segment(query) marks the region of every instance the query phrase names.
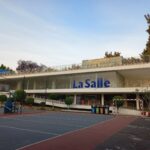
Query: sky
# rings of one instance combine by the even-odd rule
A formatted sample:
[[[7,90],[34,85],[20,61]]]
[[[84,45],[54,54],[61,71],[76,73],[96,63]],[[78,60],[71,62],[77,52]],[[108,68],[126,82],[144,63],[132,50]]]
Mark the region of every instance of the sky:
[[[77,64],[82,62],[82,60],[98,58],[103,58],[106,51],[111,52],[117,51],[121,52],[121,55],[125,57],[139,57],[139,55],[143,50],[148,39],[148,34],[145,32],[148,27],[147,23],[143,15],[150,13],[150,0],[0,0],[0,64],[4,64],[14,69],[17,67],[17,60],[30,60],[39,64],[43,64],[49,67],[52,66],[58,66],[72,64]]]

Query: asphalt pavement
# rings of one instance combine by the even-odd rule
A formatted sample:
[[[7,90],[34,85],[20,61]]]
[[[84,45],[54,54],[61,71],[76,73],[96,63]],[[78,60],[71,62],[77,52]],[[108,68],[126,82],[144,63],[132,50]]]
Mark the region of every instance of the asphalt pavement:
[[[100,143],[102,144],[96,146],[95,150],[150,150],[150,118],[138,118],[138,119],[134,121],[134,122],[130,124],[125,128],[120,131],[112,136],[103,143]]]

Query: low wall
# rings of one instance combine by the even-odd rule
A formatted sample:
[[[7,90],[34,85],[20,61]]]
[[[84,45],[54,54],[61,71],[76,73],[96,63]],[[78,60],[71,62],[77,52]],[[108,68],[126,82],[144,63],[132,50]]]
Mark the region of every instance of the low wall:
[[[42,102],[46,102],[46,105],[51,106],[63,108],[67,108],[67,105],[63,102],[55,100],[52,100],[44,99],[37,98],[33,101],[36,103],[40,104]],[[119,108],[119,114],[124,115],[128,115],[141,116],[141,111],[139,111],[131,109],[123,108]],[[74,105],[70,105],[70,108],[74,109],[78,109],[91,110],[91,106],[89,105],[82,105],[72,104]],[[117,114],[117,110],[116,107],[111,106],[109,109],[111,112],[112,110],[112,114]]]
[[[119,108],[119,109],[118,113],[122,115],[128,115],[141,116],[141,111],[136,110],[132,109],[123,108]],[[117,110],[116,107],[111,107],[112,112],[113,114],[117,114]]]
[[[63,108],[67,108],[67,105],[63,102],[55,100],[49,100],[45,99],[35,98],[34,103],[40,104],[42,102],[46,102],[46,105],[51,106]],[[70,108],[75,109],[81,109],[90,110],[91,108],[91,106],[89,105],[81,105],[74,104],[70,105]]]

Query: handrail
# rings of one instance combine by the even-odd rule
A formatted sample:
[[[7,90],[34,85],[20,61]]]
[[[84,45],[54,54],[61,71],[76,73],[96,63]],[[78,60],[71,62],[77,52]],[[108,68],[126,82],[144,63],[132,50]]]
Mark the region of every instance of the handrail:
[[[46,70],[41,70],[43,71],[39,70],[32,71],[28,72],[30,71],[24,72],[12,73],[2,74],[3,77],[15,75],[21,75],[36,74],[41,73],[56,72],[64,71],[75,70],[79,70],[99,68],[115,67],[120,66],[126,66],[135,65],[142,64],[146,64],[150,63],[150,62],[137,62],[123,63],[119,65],[120,64],[114,64],[116,63],[112,62],[112,65],[108,65],[104,66],[106,65],[103,66],[92,64],[89,65],[89,63],[85,68],[80,62],[79,64],[75,64],[67,65],[57,66],[51,67]],[[1,78],[1,74],[0,76]]]

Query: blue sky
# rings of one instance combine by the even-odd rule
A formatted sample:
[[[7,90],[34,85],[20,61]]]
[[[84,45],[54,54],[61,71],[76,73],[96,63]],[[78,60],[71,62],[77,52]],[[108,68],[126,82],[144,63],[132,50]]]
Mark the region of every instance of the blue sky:
[[[21,59],[24,60],[31,60],[36,62],[39,64],[44,64],[48,66],[56,66],[77,63],[81,63],[82,60],[88,59],[99,58],[103,57],[106,51],[120,51],[124,57],[139,57],[139,55],[143,50],[148,39],[148,35],[145,31],[147,28],[147,24],[144,15],[150,12],[150,0],[75,0],[0,0],[0,62],[13,68],[17,67],[17,61]]]

